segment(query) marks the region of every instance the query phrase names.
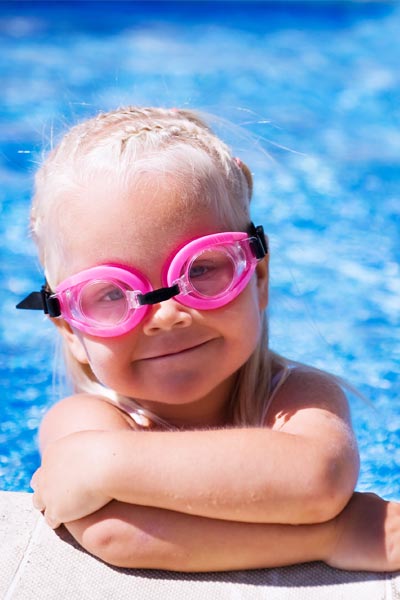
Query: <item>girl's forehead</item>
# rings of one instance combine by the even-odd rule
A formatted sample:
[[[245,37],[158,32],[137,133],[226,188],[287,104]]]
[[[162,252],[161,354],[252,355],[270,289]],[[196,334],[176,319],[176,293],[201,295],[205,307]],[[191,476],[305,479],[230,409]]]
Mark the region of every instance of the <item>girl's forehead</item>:
[[[66,206],[60,227],[66,273],[61,274],[63,278],[85,268],[108,262],[132,265],[145,269],[166,258],[178,245],[196,237],[225,229],[217,215],[216,204],[201,196],[191,197],[187,190],[155,179],[144,184],[122,188],[107,185],[103,182],[96,183],[79,196],[70,199]]]

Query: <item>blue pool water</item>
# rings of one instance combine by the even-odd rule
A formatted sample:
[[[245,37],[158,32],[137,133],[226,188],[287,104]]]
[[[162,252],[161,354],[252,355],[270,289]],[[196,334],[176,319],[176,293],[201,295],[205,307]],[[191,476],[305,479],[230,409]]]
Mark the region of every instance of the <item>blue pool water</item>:
[[[347,377],[371,402],[351,398],[354,421],[363,458],[359,489],[374,489],[389,498],[400,498],[400,240],[400,69],[400,5],[387,2],[300,2],[110,2],[0,2],[1,85],[0,222],[1,267],[0,284],[0,370],[2,386],[0,449],[0,489],[27,490],[31,473],[37,466],[36,431],[45,408],[60,394],[53,376],[55,345],[53,330],[39,314],[17,313],[15,303],[42,282],[32,243],[27,236],[30,188],[40,153],[69,124],[94,112],[127,103],[195,107],[225,117],[243,126],[249,135],[239,135],[221,122],[219,131],[254,171],[256,183],[253,216],[270,234],[272,252],[271,343],[277,351]]]

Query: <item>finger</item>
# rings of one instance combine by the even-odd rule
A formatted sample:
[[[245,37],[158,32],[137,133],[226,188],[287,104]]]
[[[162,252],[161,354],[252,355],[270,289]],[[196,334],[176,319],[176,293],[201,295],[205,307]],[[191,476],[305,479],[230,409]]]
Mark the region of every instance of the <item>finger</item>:
[[[35,491],[37,483],[37,477],[35,472],[30,481],[30,485],[31,489]]]
[[[56,518],[52,517],[45,511],[44,515],[47,523],[52,529],[57,529],[62,523],[58,520]]]
[[[34,473],[30,481],[30,487],[35,491],[38,485],[39,481],[39,477],[41,469],[42,468],[38,468]]]
[[[33,495],[32,499],[33,505],[36,509],[42,512],[45,510],[45,504],[38,492],[35,492]]]

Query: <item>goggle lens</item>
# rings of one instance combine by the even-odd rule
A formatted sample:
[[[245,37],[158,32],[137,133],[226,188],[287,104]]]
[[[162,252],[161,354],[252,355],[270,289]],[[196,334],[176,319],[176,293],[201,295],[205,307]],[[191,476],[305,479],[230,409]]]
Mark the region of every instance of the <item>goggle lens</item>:
[[[187,268],[187,276],[191,287],[196,294],[208,298],[215,298],[227,292],[231,287],[237,275],[237,266],[234,258],[226,247],[206,250],[191,260]]]
[[[116,325],[122,322],[126,319],[129,309],[129,303],[127,295],[127,287],[122,282],[100,281],[86,283],[79,291],[76,295],[79,299],[79,312],[89,321],[93,323],[101,323],[104,327]],[[79,314],[75,314],[74,317],[79,318]],[[72,314],[75,312],[72,305]]]

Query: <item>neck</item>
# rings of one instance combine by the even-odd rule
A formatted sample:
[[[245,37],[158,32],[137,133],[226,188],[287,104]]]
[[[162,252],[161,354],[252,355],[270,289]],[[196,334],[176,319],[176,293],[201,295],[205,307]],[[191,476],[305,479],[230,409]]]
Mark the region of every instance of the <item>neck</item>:
[[[213,428],[221,428],[230,425],[231,417],[231,401],[236,381],[236,373],[215,388],[206,396],[189,403],[169,404],[151,401],[139,400],[141,406],[156,415],[161,420],[173,428],[185,430],[190,429]],[[159,425],[155,423],[156,428]]]

